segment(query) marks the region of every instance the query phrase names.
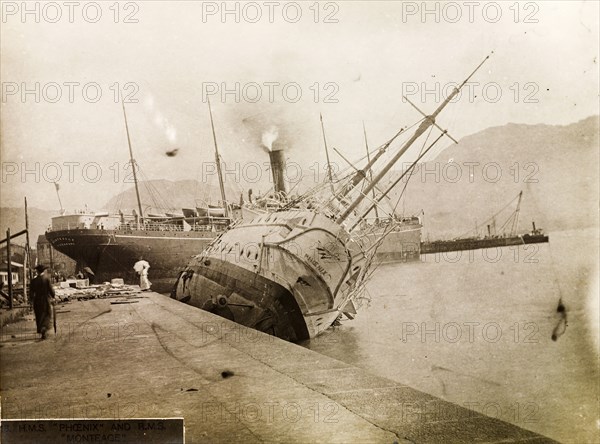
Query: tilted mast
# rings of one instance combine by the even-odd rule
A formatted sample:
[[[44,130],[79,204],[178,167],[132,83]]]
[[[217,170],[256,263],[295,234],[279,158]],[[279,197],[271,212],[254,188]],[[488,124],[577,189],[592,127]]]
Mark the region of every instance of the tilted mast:
[[[215,157],[218,176],[221,197],[224,207],[225,217],[228,217],[228,211],[223,179],[220,160],[217,143],[215,131],[213,119],[211,107],[209,98],[207,99],[208,103],[211,125],[215,149]]]
[[[332,192],[333,194],[334,192],[333,179],[332,175],[329,155],[328,148],[323,121],[322,114],[320,114],[320,118],[322,133],[324,143],[327,165],[327,170],[328,178]]]
[[[336,194],[335,193],[333,198],[341,202],[362,180],[366,179],[366,174],[372,170],[372,167],[375,163],[386,151],[393,141],[403,133],[404,128],[402,128],[390,139],[381,146],[373,158],[369,160],[366,166],[359,170],[346,159],[343,156],[338,150],[334,149],[350,166],[356,170],[356,172],[350,181]],[[372,173],[370,177],[372,181]],[[370,157],[368,153],[367,158]]]
[[[354,228],[358,225],[362,219],[366,217],[371,210],[375,209],[376,212],[378,203],[386,197],[392,190],[408,173],[412,171],[417,164],[445,134],[445,132],[443,132],[430,145],[427,149],[423,151],[415,161],[379,196],[374,198],[372,204],[362,213],[361,217],[357,219],[350,229],[351,232]]]
[[[370,156],[367,137],[365,125],[363,120],[362,125],[363,123],[363,130],[365,145],[368,164],[371,161]],[[372,181],[373,179],[372,169],[369,169],[369,180]],[[374,211],[375,209],[375,215],[377,221],[379,218],[377,206],[375,206]],[[372,195],[373,199],[376,199],[376,193],[374,188],[372,191]]]
[[[399,137],[403,132],[405,128],[401,128],[394,136],[379,148],[379,150],[371,160],[369,154],[367,156],[368,163],[365,167],[357,171],[348,185],[344,189],[341,197],[344,197],[362,181],[366,178],[366,173],[371,171],[373,166],[378,159],[385,153],[387,149],[395,139]],[[365,143],[366,141],[366,134],[365,136]],[[372,173],[371,176],[372,179]]]
[[[520,191],[518,198],[518,201],[517,206],[515,212],[515,216],[513,222],[513,224],[511,230],[511,236],[515,235],[518,228],[518,224],[520,209],[522,198],[523,191]]]
[[[365,198],[375,187],[399,159],[421,135],[427,131],[432,126],[437,126],[435,120],[437,116],[458,93],[467,82],[483,64],[489,58],[489,54],[467,78],[463,81],[461,85],[453,90],[453,91],[437,109],[432,114],[425,117],[413,135],[403,146],[396,155],[392,158],[369,184],[364,191],[357,196],[357,197],[349,206],[338,218],[335,222],[340,223],[345,221]],[[447,133],[443,130],[445,134]]]
[[[137,176],[136,169],[136,163],[133,156],[132,148],[128,126],[128,124],[125,109],[123,99],[121,99],[126,131],[129,150],[130,156],[130,162],[132,166],[135,189],[139,213],[140,220],[144,219],[143,218],[143,214],[140,196],[139,192]]]

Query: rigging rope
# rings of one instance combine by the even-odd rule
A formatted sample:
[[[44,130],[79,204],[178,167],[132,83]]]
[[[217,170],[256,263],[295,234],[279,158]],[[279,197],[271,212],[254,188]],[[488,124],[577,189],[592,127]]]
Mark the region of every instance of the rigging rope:
[[[398,199],[398,200],[393,208],[393,213],[395,214],[397,206],[402,198],[407,187],[409,181],[415,171],[414,167],[410,172],[402,190]],[[431,126],[427,135],[425,139],[417,157],[421,155],[424,149],[433,129],[433,126]]]
[[[520,197],[518,195],[514,198],[503,207],[497,212],[483,222],[483,226],[487,225],[488,222],[492,222],[495,218],[497,216],[507,208],[516,200]],[[474,230],[470,229],[469,230],[457,237],[461,238],[465,236],[473,231]],[[502,225],[501,230],[507,224],[508,220]],[[509,216],[509,221],[514,215],[514,213]]]

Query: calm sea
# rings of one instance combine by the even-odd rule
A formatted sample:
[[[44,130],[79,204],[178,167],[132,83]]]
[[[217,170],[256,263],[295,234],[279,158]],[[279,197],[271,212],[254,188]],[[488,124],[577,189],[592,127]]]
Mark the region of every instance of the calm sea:
[[[598,407],[599,383],[598,362],[598,229],[550,233],[550,243],[459,252],[424,256],[420,262],[380,266],[369,285],[370,303],[362,307],[354,320],[344,320],[342,325],[303,345],[311,349],[441,398],[537,432],[563,442],[597,442],[600,422]],[[557,308],[561,298],[566,311],[567,329]],[[558,340],[551,340],[554,332]]]

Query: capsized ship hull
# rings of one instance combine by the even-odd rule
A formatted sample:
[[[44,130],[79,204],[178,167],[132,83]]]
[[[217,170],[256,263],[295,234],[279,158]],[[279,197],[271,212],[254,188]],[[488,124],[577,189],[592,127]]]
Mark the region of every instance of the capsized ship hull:
[[[364,246],[351,238],[341,226],[324,215],[308,210],[291,210],[262,215],[247,222],[243,221],[220,236],[204,251],[193,259],[179,278],[171,296],[178,300],[223,315],[219,310],[227,310],[228,317],[238,323],[292,341],[298,341],[314,337],[328,328],[343,312],[354,313],[355,306],[360,305],[365,277],[369,261],[364,252]],[[227,308],[217,306],[214,301],[224,295],[227,300]]]

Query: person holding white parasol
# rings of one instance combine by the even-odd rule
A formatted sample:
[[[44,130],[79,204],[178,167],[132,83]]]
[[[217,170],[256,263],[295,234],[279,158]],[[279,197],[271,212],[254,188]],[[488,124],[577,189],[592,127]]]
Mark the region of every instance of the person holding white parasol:
[[[134,264],[133,268],[140,276],[140,289],[143,291],[150,291],[151,283],[148,278],[148,270],[150,267],[149,263],[141,258],[140,260]]]

